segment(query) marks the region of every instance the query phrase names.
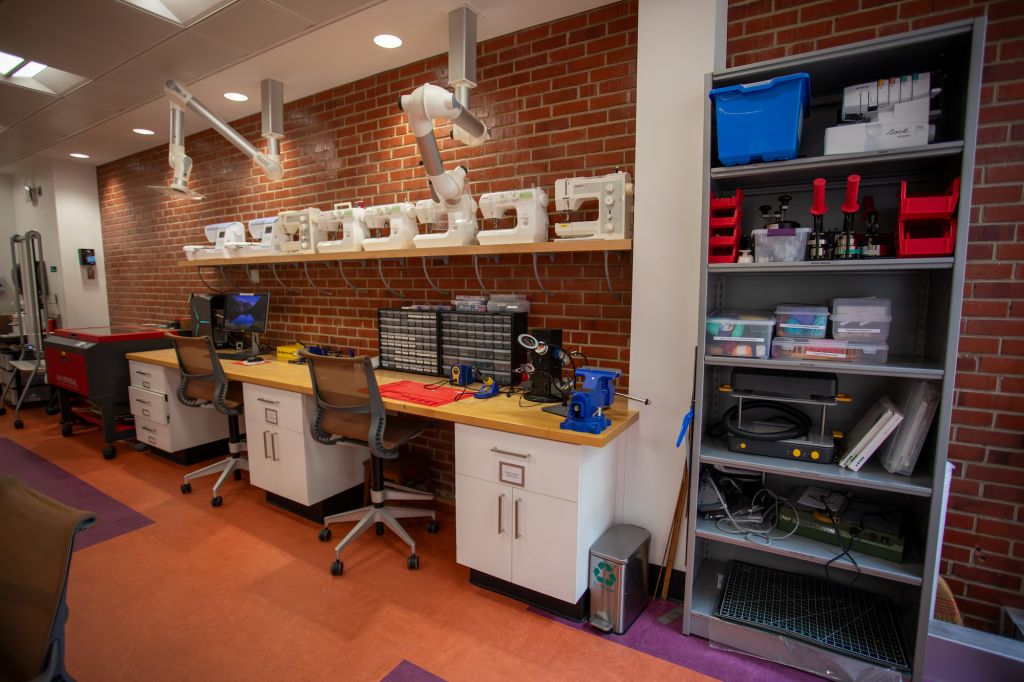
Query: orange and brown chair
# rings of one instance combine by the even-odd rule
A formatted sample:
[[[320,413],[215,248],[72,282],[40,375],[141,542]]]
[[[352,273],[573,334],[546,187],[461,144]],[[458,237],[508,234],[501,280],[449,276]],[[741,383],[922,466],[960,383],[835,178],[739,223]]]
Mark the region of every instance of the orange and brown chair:
[[[430,517],[427,532],[436,533],[439,529],[435,511],[386,504],[392,500],[429,501],[434,499],[433,494],[384,482],[384,461],[397,459],[400,446],[428,429],[437,427],[436,423],[404,415],[387,415],[375,377],[370,358],[363,356],[349,358],[313,355],[302,351],[302,355],[308,364],[312,380],[316,409],[310,427],[313,438],[324,444],[351,443],[367,446],[371,454],[370,506],[325,517],[319,539],[325,543],[331,539],[329,524],[339,522],[358,522],[335,547],[336,558],[331,567],[332,575],[341,575],[344,569],[339,553],[371,526],[375,526],[377,535],[382,535],[386,525],[412,549],[406,563],[409,570],[420,567],[415,542],[397,519]]]
[[[180,402],[191,407],[214,409],[227,416],[229,431],[229,456],[218,462],[186,474],[180,489],[184,495],[192,491],[191,480],[213,474],[221,474],[213,487],[211,503],[216,508],[222,505],[223,499],[217,492],[232,472],[236,481],[241,479],[241,470],[249,471],[248,459],[242,454],[246,449],[246,442],[241,438],[240,417],[243,411],[242,383],[227,379],[212,341],[209,337],[187,337],[167,334],[173,342],[179,367],[181,380],[176,394]]]
[[[0,680],[72,681],[64,666],[65,638],[64,628],[68,617],[66,590],[75,534],[95,523],[96,516],[91,512],[71,508],[32,489],[14,477],[0,475],[0,579]]]

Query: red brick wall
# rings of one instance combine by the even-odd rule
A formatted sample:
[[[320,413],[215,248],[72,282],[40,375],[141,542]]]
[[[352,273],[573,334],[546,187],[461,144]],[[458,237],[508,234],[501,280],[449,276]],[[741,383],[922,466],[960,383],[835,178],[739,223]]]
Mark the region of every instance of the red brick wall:
[[[208,198],[198,203],[167,199],[145,187],[170,183],[164,145],[98,168],[111,323],[165,321],[186,315],[187,295],[206,290],[193,268],[186,266],[181,246],[204,242],[203,226],[214,222],[251,219],[309,206],[329,209],[334,202],[362,200],[368,205],[430,197],[412,135],[395,101],[424,82],[446,83],[447,55],[440,55],[286,104],[285,108],[284,181],[269,184],[246,158],[211,130],[188,137],[187,150],[195,164],[190,186]],[[448,127],[437,130],[447,168],[464,162],[470,170],[469,187],[472,195],[536,184],[552,195],[556,178],[634,169],[637,1],[629,0],[489,40],[478,45],[478,87],[472,91],[472,108],[492,129],[492,141],[470,149],[447,140]],[[205,270],[211,283],[225,289],[263,289],[273,294],[267,342],[300,340],[376,353],[376,309],[411,302],[441,303],[451,299],[429,289],[417,259],[400,264],[389,262],[383,270],[392,288],[406,295],[404,302],[383,288],[374,261],[346,264],[345,273],[365,294],[347,289],[334,265],[309,265],[312,280],[335,294],[321,296],[307,281],[301,268],[278,267],[280,276],[292,291],[279,287],[267,268],[259,269],[260,285],[246,285],[241,269],[227,271],[234,284],[218,284],[217,273]],[[545,295],[534,281],[529,256],[502,256],[500,263],[481,261],[484,283],[495,292],[526,292],[532,304],[530,326],[563,328],[567,344],[582,349],[593,362],[627,371],[630,322],[631,257],[611,255],[611,282],[621,300],[606,290],[602,257],[577,253],[539,262]],[[480,292],[470,258],[462,257],[429,268],[436,285],[462,295]],[[435,486],[443,495],[453,493],[451,428],[420,444],[433,457]],[[247,139],[259,140],[259,115],[232,122]]]
[[[987,13],[988,25],[967,272],[949,458],[956,462],[941,567],[968,625],[993,630],[1000,605],[1024,607],[1024,324],[1024,137],[1024,3],[1014,0],[985,2],[964,0],[819,0],[730,0],[728,18],[728,66],[735,66],[883,36]]]

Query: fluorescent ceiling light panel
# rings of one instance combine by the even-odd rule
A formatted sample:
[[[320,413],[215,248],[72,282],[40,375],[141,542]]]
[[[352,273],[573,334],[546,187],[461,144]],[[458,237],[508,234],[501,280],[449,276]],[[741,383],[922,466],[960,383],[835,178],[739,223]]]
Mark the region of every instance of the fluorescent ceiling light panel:
[[[146,136],[150,136],[155,134],[153,130],[142,128],[133,128],[132,131],[137,134]]]
[[[17,78],[33,78],[48,67],[44,64],[34,61],[30,61],[15,72],[12,77]]]
[[[226,92],[223,96],[227,99],[231,101],[238,102],[243,102],[248,101],[249,97],[245,94],[234,92]]]
[[[237,0],[119,0],[123,3],[177,24],[186,27],[211,14],[215,11],[236,1]]]
[[[86,154],[82,153],[69,153],[69,156],[79,159],[86,159],[90,158],[90,156]]]
[[[379,34],[373,38],[373,43],[382,48],[392,49],[400,47],[404,42],[399,37],[389,34]]]
[[[12,55],[4,52],[0,52],[0,75],[7,76],[19,66],[26,61],[23,57]]]

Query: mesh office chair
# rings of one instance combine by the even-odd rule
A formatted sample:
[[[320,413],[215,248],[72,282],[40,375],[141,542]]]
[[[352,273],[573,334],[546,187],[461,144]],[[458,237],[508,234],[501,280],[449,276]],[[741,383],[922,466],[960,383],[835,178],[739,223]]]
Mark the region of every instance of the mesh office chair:
[[[74,681],[64,668],[65,640],[65,624],[68,618],[66,591],[75,534],[96,522],[95,514],[69,507],[34,490],[14,477],[2,476],[0,482],[0,541],[0,680]]]
[[[317,410],[310,426],[312,438],[324,444],[353,443],[367,446],[371,454],[370,506],[326,517],[319,538],[324,543],[331,539],[330,523],[357,521],[355,525],[335,548],[336,558],[331,567],[332,575],[343,574],[340,551],[374,524],[378,535],[383,535],[385,525],[409,545],[412,551],[406,563],[410,570],[420,567],[415,542],[397,519],[431,517],[426,531],[436,533],[439,527],[434,511],[385,504],[393,500],[429,501],[435,499],[432,494],[385,482],[383,464],[398,457],[399,447],[427,429],[437,427],[436,423],[403,415],[387,416],[370,361],[366,356],[352,358],[319,356],[301,352],[309,366]]]
[[[167,334],[174,343],[181,379],[176,395],[180,402],[191,407],[212,408],[228,416],[230,457],[185,475],[181,490],[184,495],[192,491],[191,480],[208,475],[220,473],[219,477],[213,488],[211,503],[215,508],[221,506],[224,499],[217,493],[229,474],[234,473],[235,480],[241,480],[241,470],[249,471],[248,460],[241,453],[246,450],[246,442],[241,439],[239,417],[243,412],[242,384],[226,378],[212,341],[209,337],[185,337]]]

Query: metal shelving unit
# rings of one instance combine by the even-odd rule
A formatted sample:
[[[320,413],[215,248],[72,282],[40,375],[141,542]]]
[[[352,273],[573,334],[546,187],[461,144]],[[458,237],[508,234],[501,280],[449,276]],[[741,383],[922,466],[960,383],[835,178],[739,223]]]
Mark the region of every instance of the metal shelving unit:
[[[691,452],[684,633],[704,636],[731,647],[795,666],[812,659],[840,670],[882,668],[791,639],[781,648],[777,636],[714,616],[730,559],[824,579],[824,565],[839,554],[838,547],[796,535],[769,543],[724,531],[696,511],[702,466],[720,465],[763,474],[768,485],[790,490],[808,484],[852,492],[856,497],[907,508],[915,522],[908,528],[905,560],[899,564],[852,551],[860,567],[857,587],[892,598],[902,618],[901,626],[912,658],[912,672],[903,678],[923,679],[924,655],[940,552],[946,465],[967,244],[986,20],[979,18],[706,75],[706,89],[756,81],[797,72],[809,72],[813,98],[798,158],[788,161],[727,167],[718,165],[714,143],[715,129],[709,100],[706,104],[704,195],[744,189],[745,233],[753,227],[756,206],[773,193],[794,195],[793,215],[806,215],[813,178],[825,177],[833,189],[850,173],[863,176],[862,192],[873,194],[895,228],[892,197],[899,194],[899,179],[939,192],[957,175],[961,181],[955,253],[945,258],[707,265],[707,241],[702,249],[700,340],[694,427],[702,444]],[[856,473],[831,465],[732,452],[705,433],[731,402],[718,389],[738,366],[837,374],[841,389],[859,399],[852,405],[829,412],[830,427],[848,430],[878,397],[900,382],[927,380],[941,385],[941,403],[913,476],[891,475],[875,460]],[[892,298],[893,318],[888,362],[884,365],[705,356],[704,333],[707,314],[718,307],[766,309],[780,303],[827,304],[831,298],[874,295]],[[938,70],[945,75],[942,111],[935,142],[925,147],[822,157],[823,127],[833,124],[842,88],[874,77]],[[853,564],[842,558],[829,564],[830,579],[856,574]],[[838,201],[828,200],[834,211],[826,226],[835,224]],[[705,237],[710,210],[704,206]]]

